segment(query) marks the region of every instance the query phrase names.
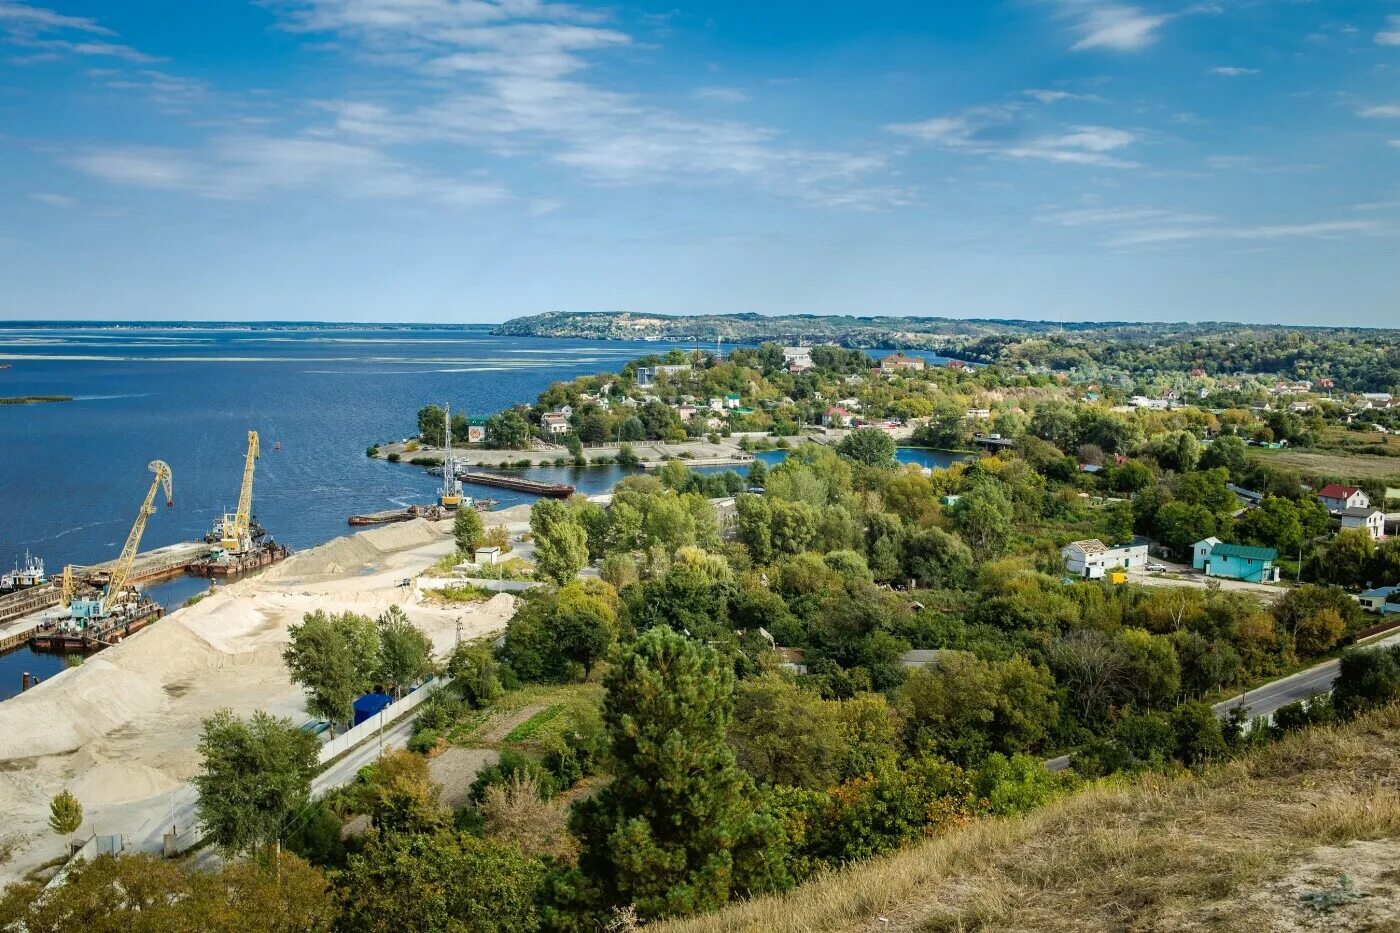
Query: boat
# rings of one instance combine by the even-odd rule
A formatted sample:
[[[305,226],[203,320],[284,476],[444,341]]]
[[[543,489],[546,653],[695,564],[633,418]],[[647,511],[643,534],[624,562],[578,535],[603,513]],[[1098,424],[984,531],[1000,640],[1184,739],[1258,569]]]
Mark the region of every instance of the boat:
[[[574,494],[576,489],[573,485],[547,483],[521,478],[490,473],[464,472],[457,475],[461,481],[480,485],[491,486],[553,498],[568,498]]]
[[[35,557],[26,551],[23,565],[17,563],[12,571],[0,576],[0,594],[6,594],[43,585],[49,582],[45,572],[44,562],[41,558]]]
[[[447,518],[450,514],[449,510],[438,506],[425,506],[411,505],[405,508],[388,510],[373,513],[353,515],[348,518],[348,524],[354,526],[376,525],[408,521],[419,518],[435,521]]]
[[[104,619],[66,619],[40,627],[29,639],[29,647],[36,652],[49,653],[90,653],[115,644],[159,620],[163,614],[162,605],[141,594],[134,600],[121,603]]]
[[[269,540],[259,543],[246,553],[235,555],[218,549],[205,559],[192,563],[189,567],[190,572],[201,577],[233,576],[254,571],[278,562],[289,556],[290,550],[285,546]]]

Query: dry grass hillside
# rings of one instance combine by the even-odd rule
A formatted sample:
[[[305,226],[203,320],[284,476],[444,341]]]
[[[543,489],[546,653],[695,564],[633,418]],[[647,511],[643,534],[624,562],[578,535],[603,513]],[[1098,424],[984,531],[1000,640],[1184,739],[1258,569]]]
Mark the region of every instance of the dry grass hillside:
[[[707,917],[658,925],[658,933],[873,931],[1176,931],[1351,930],[1400,933],[1400,708],[1389,708],[1342,727],[1313,730],[1201,774],[1096,785],[1027,817],[974,824],[895,855],[817,879],[783,896],[756,900]]]

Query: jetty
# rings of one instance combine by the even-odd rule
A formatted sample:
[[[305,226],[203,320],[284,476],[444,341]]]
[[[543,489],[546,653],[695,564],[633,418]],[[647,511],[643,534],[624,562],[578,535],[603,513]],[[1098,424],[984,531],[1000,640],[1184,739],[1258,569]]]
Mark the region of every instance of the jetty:
[[[140,584],[160,581],[179,576],[210,556],[212,549],[207,542],[184,542],[137,554],[126,582]],[[92,584],[100,586],[106,583],[118,561],[113,560],[94,565],[73,568],[75,576]]]
[[[568,498],[576,492],[574,485],[546,483],[517,477],[506,476],[490,473],[467,472],[457,475],[461,481],[479,485],[489,486],[554,498]]]

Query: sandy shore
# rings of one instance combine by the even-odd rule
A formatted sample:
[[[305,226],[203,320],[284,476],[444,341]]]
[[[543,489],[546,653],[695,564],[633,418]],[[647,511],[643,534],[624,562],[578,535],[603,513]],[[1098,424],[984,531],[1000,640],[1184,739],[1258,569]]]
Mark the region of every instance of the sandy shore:
[[[453,550],[449,524],[417,520],[350,535],[296,555],[259,576],[223,587],[193,606],[178,610],[152,627],[0,705],[0,810],[8,817],[0,833],[0,851],[9,850],[9,858],[0,865],[0,887],[64,852],[64,841],[47,829],[49,800],[66,787],[80,799],[87,817],[81,834],[118,832],[145,838],[162,820],[170,799],[198,769],[197,743],[202,718],[227,707],[244,716],[260,709],[301,722],[308,720],[302,691],[289,681],[281,657],[289,627],[311,610],[354,611],[373,616],[396,604],[432,639],[439,655],[451,650],[460,625],[464,639],[501,630],[513,611],[513,597],[502,594],[473,607],[427,605],[401,584]],[[505,524],[516,533],[528,526],[528,508],[492,514],[487,525]]]

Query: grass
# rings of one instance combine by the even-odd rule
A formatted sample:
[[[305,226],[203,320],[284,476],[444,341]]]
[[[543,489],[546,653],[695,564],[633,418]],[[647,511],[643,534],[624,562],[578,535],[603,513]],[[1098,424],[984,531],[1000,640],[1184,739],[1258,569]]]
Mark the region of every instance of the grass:
[[[1253,931],[1260,928],[1259,918],[1231,902],[1280,875],[1314,848],[1400,835],[1400,796],[1393,779],[1400,762],[1400,708],[1391,707],[1344,726],[1311,730],[1199,774],[1147,775],[1132,781],[1103,781],[1024,817],[976,822],[902,852],[822,876],[785,895],[757,899],[712,915],[655,925],[656,933],[710,933],[763,930],[773,933],[839,933],[874,929],[919,931],[1022,930],[1050,931],[1171,930]]]
[[[1298,450],[1265,450],[1250,448],[1248,455],[1266,464],[1286,466],[1311,476],[1337,477],[1353,481],[1373,479],[1400,480],[1400,461],[1393,457],[1345,452],[1340,450],[1324,451]]]
[[[527,741],[549,723],[558,718],[559,714],[564,711],[564,706],[556,705],[547,708],[513,729],[504,739],[507,744]]]
[[[465,583],[439,588],[426,591],[426,595],[434,602],[441,603],[461,603],[480,602],[492,598],[495,594],[481,587]]]
[[[489,709],[469,711],[449,732],[449,742],[471,748],[479,739],[484,727],[494,719],[534,706],[543,706],[542,710],[511,730],[504,738],[504,744],[545,747],[574,728],[578,719],[602,704],[603,689],[599,683],[561,685],[530,684],[504,693]]]

